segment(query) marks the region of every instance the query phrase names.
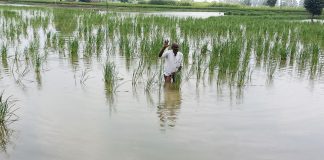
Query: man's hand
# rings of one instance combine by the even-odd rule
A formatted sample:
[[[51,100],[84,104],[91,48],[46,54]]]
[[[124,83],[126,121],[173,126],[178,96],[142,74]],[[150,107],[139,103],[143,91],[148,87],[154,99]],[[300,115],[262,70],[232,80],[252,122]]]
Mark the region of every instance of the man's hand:
[[[159,57],[161,57],[165,49],[169,47],[169,40],[165,40],[163,46],[164,47],[160,50],[159,55]]]
[[[165,40],[164,43],[163,48],[165,48],[169,47],[169,40]]]

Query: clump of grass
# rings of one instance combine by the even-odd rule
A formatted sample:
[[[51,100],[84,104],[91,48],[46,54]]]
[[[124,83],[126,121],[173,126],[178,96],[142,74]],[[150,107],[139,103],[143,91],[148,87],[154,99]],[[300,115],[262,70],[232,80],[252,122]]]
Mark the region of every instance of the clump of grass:
[[[1,57],[3,66],[6,70],[8,67],[8,63],[7,59],[8,55],[7,54],[8,50],[6,45],[3,45],[1,51]]]
[[[10,97],[4,98],[4,93],[3,91],[0,95],[0,150],[2,151],[6,151],[7,149],[7,144],[10,143],[10,136],[12,133],[12,132],[7,126],[11,123],[17,120],[19,118],[13,113],[17,110],[14,103],[16,101],[11,100],[11,98]]]
[[[98,30],[98,32],[96,38],[96,48],[97,56],[99,56],[101,52],[103,42],[104,38],[104,33],[100,27]]]
[[[181,84],[182,80],[181,72],[176,72],[174,76],[173,88],[174,87],[176,89],[180,89]]]
[[[38,54],[36,54],[35,57],[35,72],[38,73],[40,72],[41,65],[42,63],[42,59],[40,55]]]
[[[79,40],[75,39],[70,43],[70,55],[72,60],[74,61],[78,59],[78,50],[79,46],[78,41]]]
[[[8,50],[6,45],[3,45],[1,51],[1,55],[2,59],[3,59],[7,58],[7,54]]]
[[[113,93],[115,91],[117,82],[116,80],[117,80],[116,78],[117,74],[115,64],[112,62],[106,62],[106,64],[104,66],[104,79],[106,87],[107,93]]]
[[[139,63],[138,67],[134,70],[132,77],[132,85],[133,87],[136,86],[140,79],[143,75],[144,70],[146,66],[144,61],[145,60],[141,58],[139,62]]]
[[[3,125],[9,122],[12,122],[17,120],[17,116],[13,113],[18,109],[14,109],[15,106],[14,101],[11,100],[10,97],[6,98],[4,98],[4,93],[3,91],[0,95],[0,125]]]

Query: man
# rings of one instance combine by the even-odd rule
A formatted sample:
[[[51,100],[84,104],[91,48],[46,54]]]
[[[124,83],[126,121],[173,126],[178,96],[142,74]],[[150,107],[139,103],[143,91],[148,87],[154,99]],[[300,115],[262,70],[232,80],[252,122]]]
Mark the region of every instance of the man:
[[[163,47],[160,52],[159,55],[159,57],[161,57],[165,58],[164,75],[165,82],[169,83],[174,82],[175,82],[175,74],[181,70],[182,66],[183,55],[180,51],[179,53],[179,46],[176,42],[171,45],[171,49],[173,50],[169,50],[165,51],[165,49],[169,47],[169,41],[165,39]]]

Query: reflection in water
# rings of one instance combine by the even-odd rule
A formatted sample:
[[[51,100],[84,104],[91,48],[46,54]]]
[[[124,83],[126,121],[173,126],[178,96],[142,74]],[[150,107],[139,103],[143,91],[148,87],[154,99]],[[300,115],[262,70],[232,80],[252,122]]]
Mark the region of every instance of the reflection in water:
[[[7,129],[7,125],[2,123],[0,125],[0,152],[6,152],[7,150],[7,145],[9,144],[10,140],[10,136],[12,135],[13,131],[8,128]]]
[[[116,112],[115,105],[114,107],[115,99],[115,94],[116,94],[115,92],[111,92],[109,89],[110,86],[106,83],[105,84],[105,92],[107,104],[109,105],[109,111],[110,117],[112,113],[115,112]]]
[[[35,76],[36,80],[38,89],[41,89],[42,87],[42,78],[40,72],[36,72],[35,75],[36,73],[36,78]]]
[[[179,88],[174,86],[174,85],[169,83],[165,83],[164,90],[164,102],[160,103],[158,107],[157,113],[160,119],[160,126],[162,127],[171,126],[169,127],[174,127],[176,122],[177,116],[180,109],[181,103],[181,93]]]

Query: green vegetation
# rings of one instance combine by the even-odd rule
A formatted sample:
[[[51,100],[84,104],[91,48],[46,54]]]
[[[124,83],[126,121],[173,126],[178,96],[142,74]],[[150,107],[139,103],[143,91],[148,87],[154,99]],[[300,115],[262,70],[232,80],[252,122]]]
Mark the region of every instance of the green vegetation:
[[[4,93],[3,91],[0,95],[0,151],[6,151],[7,149],[7,145],[10,141],[11,132],[12,132],[8,127],[8,125],[17,120],[18,118],[15,114],[15,113],[17,109],[15,106],[15,101],[11,99],[11,97],[4,98]]]
[[[10,97],[6,98],[4,97],[4,93],[3,91],[0,95],[0,126],[3,125],[4,125],[9,122],[15,121],[16,119],[16,115],[13,113],[16,111],[14,101],[11,100]]]
[[[111,93],[115,92],[115,90],[117,86],[117,74],[115,66],[116,65],[112,62],[107,62],[104,66],[104,79],[106,87],[106,91],[109,93]]]
[[[179,88],[188,81],[194,80],[198,86],[207,81],[211,84],[216,84],[218,88],[225,87],[242,89],[249,84],[253,70],[264,70],[270,83],[276,76],[277,72],[286,67],[291,67],[297,70],[297,76],[305,76],[312,80],[320,78],[323,73],[324,62],[322,61],[324,44],[323,29],[323,24],[319,23],[310,24],[300,21],[307,18],[308,14],[300,14],[298,9],[293,10],[291,15],[282,14],[245,16],[231,15],[219,17],[212,17],[204,19],[198,18],[188,18],[166,17],[141,14],[135,15],[127,13],[117,13],[86,9],[82,10],[72,9],[21,8],[17,7],[13,10],[9,7],[3,5],[0,14],[2,25],[0,32],[3,37],[0,46],[2,67],[10,69],[17,83],[21,83],[30,68],[35,69],[33,73],[37,82],[41,84],[41,69],[45,68],[49,56],[65,60],[73,66],[74,73],[80,71],[80,83],[83,84],[88,78],[88,72],[78,69],[79,65],[83,61],[89,66],[95,60],[100,64],[104,58],[103,76],[106,93],[111,102],[119,86],[127,81],[131,81],[134,88],[142,87],[146,93],[160,90],[163,83],[163,60],[158,59],[157,55],[160,50],[164,39],[168,39],[172,42],[179,42],[180,50],[184,55],[184,62],[182,72],[177,75],[175,87]],[[116,76],[120,69],[116,65],[124,64],[126,75],[131,75],[129,79],[121,80]],[[62,16],[72,17],[71,21],[65,25],[66,20]],[[26,11],[31,17],[21,21]],[[25,38],[25,43],[19,40]],[[260,9],[257,14],[264,10]],[[51,30],[47,28],[55,28]]]

